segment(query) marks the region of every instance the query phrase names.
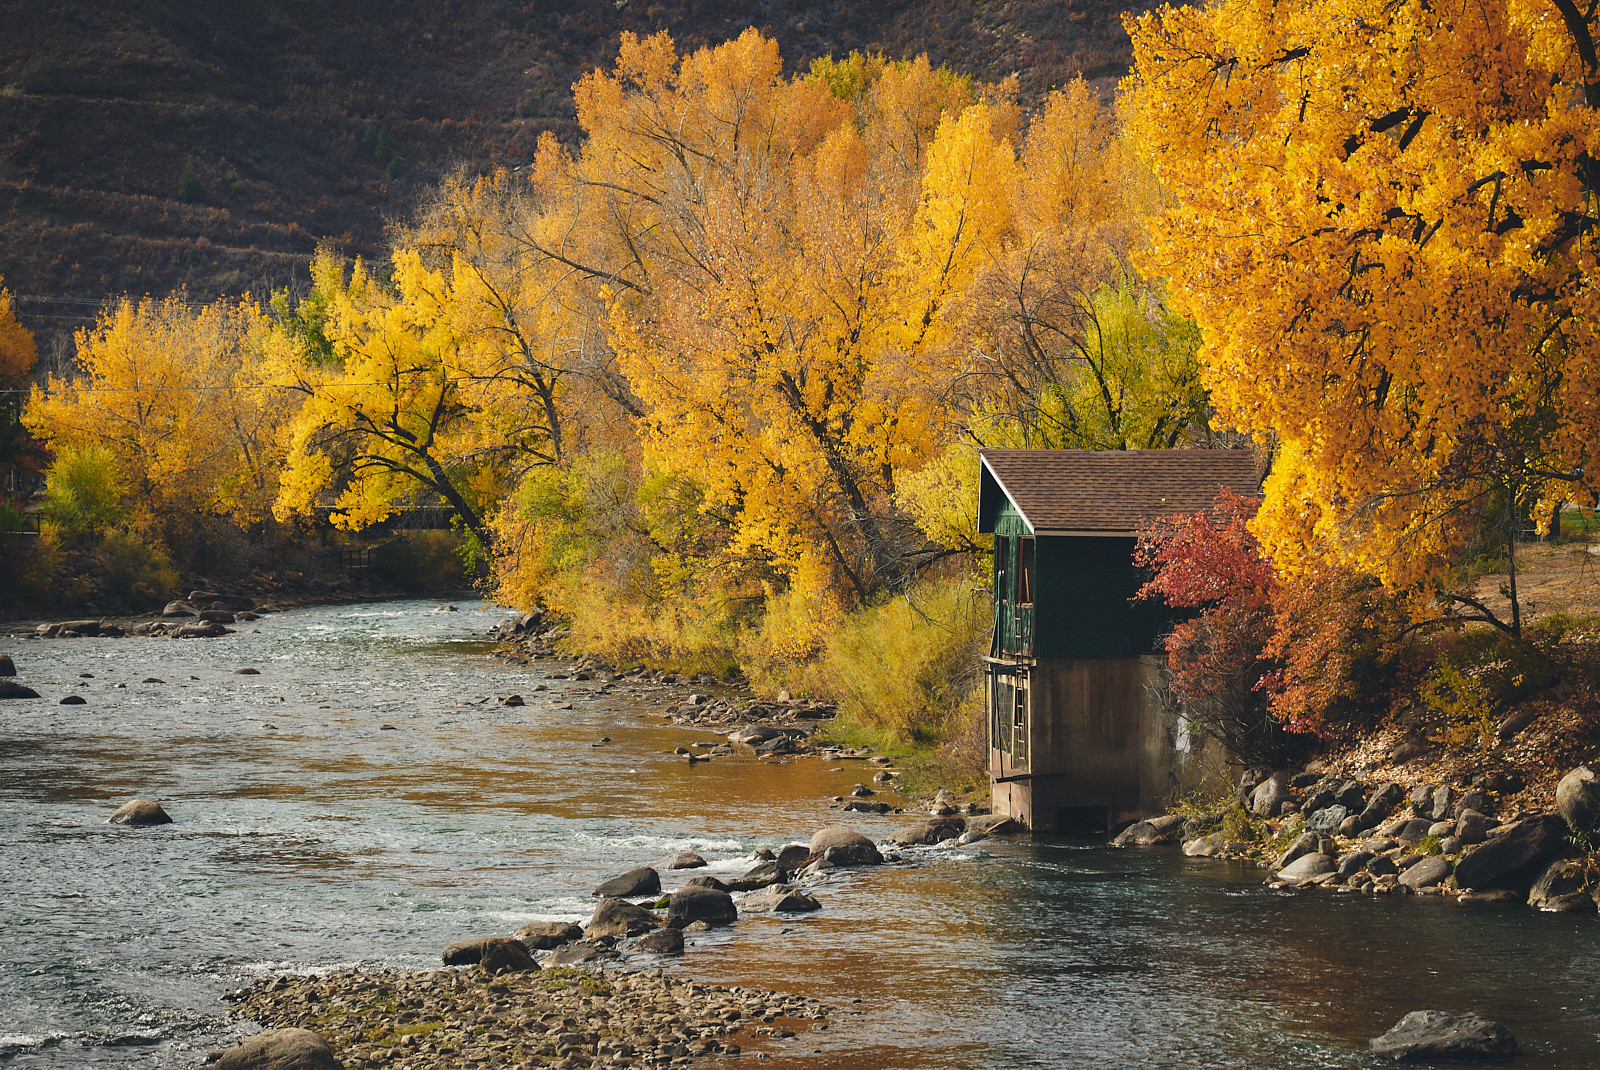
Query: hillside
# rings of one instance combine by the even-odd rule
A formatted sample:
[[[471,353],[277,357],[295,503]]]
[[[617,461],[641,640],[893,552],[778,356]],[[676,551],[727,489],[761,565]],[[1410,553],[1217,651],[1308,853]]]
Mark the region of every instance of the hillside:
[[[0,274],[20,297],[25,324],[40,332],[45,363],[60,362],[67,337],[110,294],[165,293],[183,286],[199,298],[291,284],[317,242],[329,239],[353,254],[381,249],[387,220],[404,216],[441,173],[457,165],[477,170],[525,162],[540,131],[575,138],[570,86],[583,73],[614,58],[619,33],[669,30],[682,50],[719,42],[753,25],[776,38],[791,66],[856,49],[929,57],[986,80],[1016,72],[1032,98],[1080,73],[1108,88],[1129,61],[1118,5],[1100,0],[914,0],[869,5],[825,0],[573,0],[560,4],[481,0],[238,0],[225,4],[160,4],[146,0],[0,1],[0,242]]]

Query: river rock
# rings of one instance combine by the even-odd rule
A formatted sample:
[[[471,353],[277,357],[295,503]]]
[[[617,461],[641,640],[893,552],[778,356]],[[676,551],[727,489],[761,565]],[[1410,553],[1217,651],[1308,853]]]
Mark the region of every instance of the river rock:
[[[1456,820],[1454,834],[1463,844],[1472,845],[1481,843],[1488,838],[1489,830],[1495,826],[1495,822],[1477,811],[1468,809],[1460,812]]]
[[[1491,889],[1483,891],[1467,891],[1455,898],[1459,906],[1508,906],[1522,903],[1522,897],[1508,889]]]
[[[226,610],[212,609],[199,612],[198,617],[201,621],[210,623],[229,624],[235,623],[235,617],[233,613]]]
[[[211,622],[200,622],[181,625],[173,634],[177,638],[202,638],[219,637],[230,633],[222,624]]]
[[[684,950],[684,939],[682,929],[669,926],[655,930],[640,937],[633,945],[635,950],[655,954],[682,954]]]
[[[620,937],[639,934],[661,926],[661,920],[654,912],[620,898],[604,898],[597,906],[593,915],[584,930],[585,937],[590,940],[608,937]]]
[[[796,844],[790,844],[783,847],[776,855],[774,859],[779,867],[786,872],[794,872],[810,858],[812,853],[808,845]]]
[[[86,699],[79,695],[74,694],[63,697],[59,702],[60,705],[81,705],[86,704]]]
[[[314,1031],[298,1028],[282,1028],[268,1031],[246,1039],[235,1047],[224,1052],[214,1065],[219,1070],[343,1070],[328,1042]]]
[[[1451,871],[1451,864],[1444,858],[1437,856],[1426,856],[1405,869],[1399,877],[1400,883],[1415,890],[1434,886],[1447,877]]]
[[[1335,834],[1349,815],[1348,809],[1340,804],[1334,803],[1310,813],[1305,822],[1305,828],[1308,833],[1320,836]]]
[[[514,938],[519,940],[532,950],[547,950],[581,938],[583,934],[582,927],[570,922],[537,921],[524,924],[515,931]]]
[[[707,867],[707,860],[699,854],[692,851],[683,851],[669,857],[658,864],[662,868],[668,870],[680,870]]]
[[[753,746],[783,736],[781,732],[765,726],[753,725],[738,728],[728,734],[725,738],[731,743],[744,744]]]
[[[824,856],[835,865],[842,866],[882,864],[882,857],[876,845],[867,837],[852,830],[839,827],[827,827],[814,834],[809,845],[811,854]]]
[[[1481,889],[1495,886],[1512,887],[1529,887],[1540,869],[1565,847],[1566,822],[1557,815],[1540,815],[1516,823],[1504,833],[1489,840],[1462,857],[1456,868],[1457,883],[1462,888]]]
[[[1182,835],[1184,820],[1181,815],[1167,814],[1134,823],[1117,836],[1113,843],[1117,846],[1164,844],[1173,841]]]
[[[813,897],[791,888],[777,886],[757,895],[749,896],[742,900],[739,905],[744,912],[812,912],[821,909],[821,903]]]
[[[525,944],[515,939],[494,937],[481,941],[481,956],[478,961],[478,967],[485,974],[492,975],[510,972],[538,971],[539,967]]]
[[[159,803],[152,800],[135,799],[117,808],[107,819],[107,823],[135,826],[152,826],[172,823],[173,819],[169,816]]]
[[[1223,853],[1227,844],[1226,833],[1216,832],[1195,838],[1183,843],[1181,850],[1186,856],[1195,857],[1214,857]]]
[[[585,940],[571,942],[553,950],[544,961],[544,967],[571,966],[604,960],[621,958],[619,953],[603,944]]]
[[[1280,771],[1273,774],[1255,788],[1250,797],[1250,810],[1260,816],[1276,816],[1280,811],[1284,803],[1290,800],[1289,783],[1292,774],[1286,771]]]
[[[1454,815],[1459,818],[1462,813],[1467,810],[1473,810],[1486,815],[1492,810],[1492,805],[1487,794],[1481,790],[1473,789],[1461,795],[1455,804]]]
[[[17,674],[13,659],[8,655],[0,654],[0,677],[13,677]]]
[[[444,948],[441,955],[443,965],[448,966],[470,965],[475,964],[481,959],[484,941],[488,938],[472,938],[451,943]]]
[[[727,892],[704,886],[687,885],[671,895],[668,908],[668,924],[680,928],[696,921],[703,921],[711,925],[721,925],[732,924],[737,918],[738,912],[731,897]]]
[[[1442,785],[1433,792],[1431,800],[1431,807],[1427,816],[1436,821],[1455,818],[1452,810],[1453,792],[1449,785]]]
[[[1592,770],[1585,766],[1580,766],[1562,777],[1556,788],[1555,800],[1558,811],[1574,831],[1591,831],[1600,826],[1600,781]]]
[[[1346,879],[1361,871],[1375,857],[1371,851],[1357,850],[1337,858],[1338,865],[1337,872],[1340,877]]]
[[[658,894],[661,889],[659,873],[651,867],[640,867],[603,882],[591,891],[591,895],[598,897],[631,898]]]
[[[1334,802],[1345,807],[1351,814],[1359,814],[1366,806],[1367,796],[1366,787],[1358,780],[1346,780],[1339,784]]]
[[[1430,835],[1430,831],[1433,823],[1426,819],[1417,818],[1406,821],[1394,834],[1394,838],[1402,844],[1412,846],[1419,843]]]
[[[1295,883],[1303,883],[1321,875],[1336,872],[1337,864],[1334,858],[1320,852],[1314,852],[1300,857],[1277,873],[1277,879]]]
[[[182,600],[169,602],[164,608],[161,615],[165,617],[193,617],[198,616],[199,612],[192,604]]]
[[[1372,793],[1360,815],[1362,828],[1371,828],[1381,822],[1405,797],[1404,789],[1395,782],[1384,785]]]
[[[919,823],[896,834],[893,838],[893,842],[902,846],[919,845],[934,845],[959,836],[965,831],[965,823],[960,817],[942,817]]]
[[[776,860],[761,863],[749,870],[734,883],[741,890],[749,890],[785,882],[788,878],[787,873]]]
[[[1449,1059],[1504,1059],[1520,1053],[1512,1035],[1501,1025],[1478,1015],[1461,1015],[1438,1011],[1426,1010],[1410,1012],[1385,1034],[1370,1041],[1371,1050],[1376,1056],[1394,1061]]]
[[[1557,860],[1547,867],[1532,886],[1527,901],[1530,907],[1550,912],[1595,911],[1597,902],[1591,895],[1586,867],[1578,860]]]
[[[787,735],[781,735],[754,746],[754,750],[758,757],[783,755],[796,753],[797,749],[792,739]]]
[[[1281,870],[1288,866],[1303,856],[1317,852],[1320,838],[1317,834],[1307,832],[1299,836],[1276,860],[1274,868]]]
[[[12,680],[6,679],[0,679],[0,699],[35,699],[40,697],[38,693],[31,688],[18,684]]]
[[[1407,800],[1414,815],[1421,817],[1428,817],[1431,810],[1433,787],[1427,784],[1418,784],[1413,787],[1407,796]]]
[[[971,815],[966,818],[966,826],[969,831],[977,831],[993,836],[1014,835],[1028,831],[1026,826],[1008,815],[992,814]]]

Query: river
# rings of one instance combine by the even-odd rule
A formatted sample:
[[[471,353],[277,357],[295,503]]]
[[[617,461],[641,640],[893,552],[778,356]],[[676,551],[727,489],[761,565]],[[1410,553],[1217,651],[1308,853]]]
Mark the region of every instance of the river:
[[[0,702],[0,1058],[5,1067],[186,1067],[249,1030],[228,1020],[221,993],[266,974],[342,966],[431,967],[449,941],[508,932],[527,920],[586,918],[598,880],[684,848],[704,853],[716,874],[742,873],[752,850],[799,840],[840,818],[828,802],[866,774],[859,763],[723,759],[689,766],[670,749],[707,737],[653,713],[682,691],[643,691],[546,677],[557,665],[511,666],[489,656],[483,633],[503,614],[490,604],[408,601],[286,610],[217,640],[89,639],[0,643],[44,700]],[[814,889],[824,909],[797,921],[752,915],[731,929],[695,936],[675,973],[818,996],[839,1009],[830,1027],[772,1047],[769,1066],[835,1070],[969,1068],[1338,1068],[1373,1065],[1365,1043],[1414,1008],[1480,1012],[1507,1024],[1529,1054],[1523,1065],[1564,1070],[1600,1066],[1600,924],[1595,917],[1465,909],[1438,898],[1374,898],[1269,892],[1261,871],[1157,850],[1119,851],[1086,842],[989,840],[960,849],[909,849],[902,864],[854,872]],[[110,810],[132,796],[162,800],[176,823],[146,830],[105,825]],[[907,819],[849,814],[853,827],[882,836]],[[66,693],[82,694],[85,706],[56,705]],[[498,704],[520,692],[526,707]]]

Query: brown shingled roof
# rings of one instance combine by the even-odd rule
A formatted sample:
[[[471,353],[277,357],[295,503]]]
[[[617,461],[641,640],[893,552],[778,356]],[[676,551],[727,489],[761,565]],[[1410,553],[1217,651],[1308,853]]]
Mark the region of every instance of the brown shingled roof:
[[[1245,497],[1258,495],[1261,475],[1254,451],[1201,449],[1122,451],[991,449],[980,451],[980,531],[992,531],[1002,494],[1010,499],[1037,535],[1121,535],[1134,533],[1143,519],[1210,510],[1223,486]]]

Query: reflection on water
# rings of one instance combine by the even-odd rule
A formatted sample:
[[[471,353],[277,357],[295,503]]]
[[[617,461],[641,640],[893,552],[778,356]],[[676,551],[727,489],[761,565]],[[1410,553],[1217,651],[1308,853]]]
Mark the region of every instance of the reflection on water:
[[[665,701],[592,682],[558,681],[484,657],[482,633],[500,613],[474,604],[452,614],[413,602],[297,610],[263,619],[257,631],[213,641],[79,640],[14,646],[23,675],[48,701],[0,704],[0,901],[0,1061],[9,1066],[188,1066],[235,1034],[216,997],[249,975],[343,964],[431,966],[443,944],[534,920],[585,917],[598,879],[684,848],[707,855],[716,874],[739,874],[751,849],[796,840],[836,818],[825,801],[864,776],[858,763],[722,761],[688,765],[667,752],[706,735],[642,715]],[[1506,1022],[1541,1067],[1592,1067],[1600,1024],[1588,974],[1600,943],[1594,918],[1470,912],[1440,901],[1280,895],[1262,889],[1260,872],[1154,852],[1115,852],[1082,843],[989,843],[956,850],[911,849],[904,864],[852,875],[821,888],[824,911],[794,920],[752,915],[731,930],[694,937],[682,969],[710,979],[818,995],[842,1010],[831,1026],[773,1051],[772,1065],[850,1070],[885,1067],[1341,1067],[1370,1065],[1364,1043],[1412,1008],[1472,1009]],[[136,795],[161,799],[178,823],[140,831],[103,825],[115,803]],[[897,819],[851,815],[864,832],[886,833]],[[88,706],[55,706],[65,693],[84,694]],[[528,706],[497,704],[516,691]]]

